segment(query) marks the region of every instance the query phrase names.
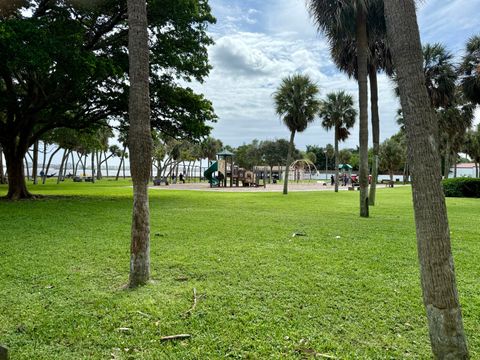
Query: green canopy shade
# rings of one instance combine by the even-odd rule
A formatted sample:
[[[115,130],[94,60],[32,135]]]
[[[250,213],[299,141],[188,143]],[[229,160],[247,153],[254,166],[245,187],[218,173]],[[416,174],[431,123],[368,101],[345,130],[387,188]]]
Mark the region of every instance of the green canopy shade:
[[[346,170],[348,171],[353,169],[353,167],[349,164],[339,164],[339,170]]]
[[[225,149],[220,152],[216,154],[218,155],[216,156],[223,157],[233,156],[235,155],[231,152]]]

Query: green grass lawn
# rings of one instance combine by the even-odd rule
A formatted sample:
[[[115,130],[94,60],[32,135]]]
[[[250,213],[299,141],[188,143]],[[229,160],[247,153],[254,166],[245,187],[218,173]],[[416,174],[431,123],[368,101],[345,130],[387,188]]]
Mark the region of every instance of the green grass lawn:
[[[0,342],[10,347],[12,359],[199,359],[232,358],[252,359],[307,358],[319,353],[346,359],[379,359],[430,358],[430,351],[426,320],[421,299],[410,188],[379,189],[377,206],[373,207],[369,220],[358,217],[358,192],[302,192],[284,196],[279,193],[234,193],[151,190],[151,252],[152,284],[137,290],[124,290],[128,280],[131,203],[131,189],[128,182],[103,181],[98,183],[69,183],[31,186],[33,192],[52,196],[40,200],[0,203]],[[480,203],[477,199],[448,199],[448,206],[458,284],[472,359],[480,359],[480,249],[478,223]],[[160,342],[160,336],[189,333],[191,340]],[[197,290],[199,303],[189,317],[185,313],[192,305],[193,287]],[[304,231],[309,236],[291,237],[295,231]],[[2,185],[0,195],[7,191]]]

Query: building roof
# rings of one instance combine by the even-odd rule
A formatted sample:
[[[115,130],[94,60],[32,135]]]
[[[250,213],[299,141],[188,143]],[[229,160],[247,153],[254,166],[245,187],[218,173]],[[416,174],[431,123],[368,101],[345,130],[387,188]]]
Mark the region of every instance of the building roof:
[[[475,168],[475,163],[458,163],[457,165],[457,169],[460,168],[469,168],[467,169]]]

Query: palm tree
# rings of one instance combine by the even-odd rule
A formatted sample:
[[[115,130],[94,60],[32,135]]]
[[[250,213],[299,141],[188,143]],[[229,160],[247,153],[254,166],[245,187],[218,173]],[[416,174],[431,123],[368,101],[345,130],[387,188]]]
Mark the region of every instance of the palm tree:
[[[474,116],[474,106],[470,103],[465,101],[460,89],[456,90],[455,95],[450,104],[446,107],[438,110],[439,129],[441,135],[440,139],[444,149],[443,155],[444,159],[444,178],[448,178],[451,165],[451,160],[456,158],[464,142],[467,130],[471,128]],[[456,159],[455,161],[455,170],[456,168]]]
[[[431,344],[434,357],[438,359],[469,359],[456,283],[454,265],[451,249],[449,228],[444,195],[441,183],[440,161],[436,134],[438,130],[437,120],[425,85],[425,75],[422,69],[423,58],[416,14],[415,0],[384,0],[388,38],[397,75],[401,102],[404,118],[407,138],[408,156],[411,162],[413,199],[423,298],[428,320]]]
[[[130,88],[129,105],[129,113],[130,125],[128,143],[130,151],[130,162],[133,185],[133,207],[131,237],[130,277],[129,286],[134,287],[148,283],[150,273],[150,241],[148,188],[151,166],[152,141],[150,121],[149,76],[149,57],[146,0],[127,0],[129,29],[128,36]]]
[[[335,166],[335,192],[338,192],[339,166],[339,152],[338,145],[339,141],[345,141],[350,134],[349,130],[354,126],[357,113],[353,106],[353,99],[351,95],[347,94],[343,91],[327,94],[326,99],[321,101],[320,106],[319,115],[322,120],[322,126],[327,130],[334,129]]]
[[[466,98],[475,104],[480,105],[480,35],[476,35],[469,39],[466,45],[466,55],[464,56],[461,64],[459,70],[461,78],[461,85]]]
[[[426,44],[423,48],[425,82],[432,106],[435,108],[446,107],[452,102],[455,94],[455,83],[457,79],[457,76],[453,62],[453,56],[442,44],[436,43],[434,44]]]
[[[320,92],[318,88],[307,75],[296,74],[283,79],[278,89],[274,94],[275,109],[277,114],[281,117],[285,125],[287,126],[291,133],[284,180],[283,194],[288,194],[288,182],[289,168],[292,161],[292,154],[294,147],[294,139],[296,132],[303,132],[307,127],[309,123],[313,122],[319,107],[319,102],[316,95]]]
[[[368,61],[369,45],[367,33],[367,19],[370,7],[377,9],[377,5],[382,2],[378,0],[357,0],[350,2],[327,0],[308,0],[308,6],[311,14],[320,30],[325,33],[328,39],[344,38],[345,39],[355,39],[357,46],[356,56],[357,62],[357,80],[359,87],[359,131],[360,165],[359,177],[360,189],[360,216],[365,217],[369,217],[368,184],[368,85],[367,81],[368,71]]]
[[[369,196],[369,205],[375,205],[376,191],[376,185],[378,177],[378,162],[380,139],[380,123],[378,105],[378,90],[377,71],[385,71],[389,76],[393,76],[393,66],[391,62],[391,54],[386,39],[386,31],[383,12],[383,2],[371,1],[368,8],[368,17],[367,21],[369,50],[368,57],[368,72],[370,91],[371,117],[373,148],[372,179]],[[336,66],[350,77],[358,78],[357,59],[357,45],[354,37],[334,36],[329,39],[331,53]]]

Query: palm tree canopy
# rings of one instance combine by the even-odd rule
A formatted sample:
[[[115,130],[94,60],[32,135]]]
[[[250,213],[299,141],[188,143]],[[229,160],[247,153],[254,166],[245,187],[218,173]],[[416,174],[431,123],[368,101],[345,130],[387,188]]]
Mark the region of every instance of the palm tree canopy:
[[[346,140],[350,134],[348,130],[354,126],[357,113],[353,106],[353,100],[352,96],[342,91],[338,92],[334,92],[327,94],[326,99],[320,102],[320,106],[319,115],[322,120],[322,126],[328,130],[337,126],[339,139],[341,141]]]
[[[427,44],[423,46],[424,66],[424,71],[428,93],[432,104],[436,108],[448,106],[452,101],[455,93],[455,84],[457,77],[453,61],[453,54],[446,50],[446,49],[442,44],[437,43],[433,44]]]
[[[480,106],[480,35],[472,37],[467,43],[466,48],[466,55],[464,56],[461,64],[459,70],[461,78],[461,83],[464,94],[470,101]]]
[[[296,74],[283,79],[278,89],[274,94],[275,109],[277,113],[291,132],[301,132],[305,130],[310,122],[313,122],[318,111],[319,103],[317,96],[319,92],[318,88],[307,75]]]

